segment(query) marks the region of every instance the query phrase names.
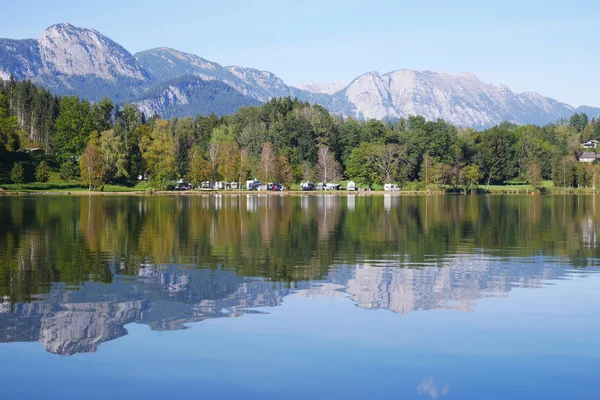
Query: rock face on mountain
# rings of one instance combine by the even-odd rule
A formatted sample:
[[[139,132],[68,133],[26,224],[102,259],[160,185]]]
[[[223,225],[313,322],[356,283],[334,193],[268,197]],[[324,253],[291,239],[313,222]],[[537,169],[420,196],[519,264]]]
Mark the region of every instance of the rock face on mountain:
[[[431,120],[442,118],[457,125],[480,126],[488,126],[504,121],[519,123],[545,123],[572,115],[576,111],[573,107],[534,93],[515,94],[507,86],[496,86],[480,81],[475,75],[468,73],[453,75],[427,71],[422,72],[407,70],[399,70],[383,75],[373,72],[362,75],[335,96],[344,96],[354,107],[355,117],[385,119],[407,117],[411,115],[420,115]]]
[[[94,100],[107,96],[120,100],[128,100],[134,96],[138,88],[148,84],[149,78],[147,73],[130,53],[115,42],[92,29],[78,28],[66,22],[48,27],[38,40],[22,40],[0,39],[0,78],[7,79],[11,74],[17,79],[29,79],[50,89],[59,94],[75,94]],[[128,89],[123,91],[124,86]]]
[[[147,80],[147,74],[129,52],[113,41],[94,30],[89,29],[77,28],[69,24],[58,24],[46,29],[38,41],[41,60],[44,64],[45,72],[70,76],[77,75],[81,76],[90,75],[109,80],[115,80],[122,77],[140,80]]]
[[[164,118],[168,118],[202,114],[207,115],[213,112],[220,116],[234,113],[241,107],[260,105],[261,101],[244,95],[228,84],[216,79],[206,80],[196,75],[187,75],[175,78],[154,87],[133,102],[139,110],[148,116],[159,115]]]
[[[299,88],[308,91],[312,93],[323,93],[327,94],[332,95],[344,88],[347,85],[342,82],[335,82],[324,84],[319,84],[314,81],[310,81],[303,84],[298,85]]]
[[[227,76],[227,72],[218,64],[204,59],[195,55],[181,52],[170,48],[163,47],[145,51],[135,54],[135,57],[138,61],[150,75],[154,81],[164,82],[185,75],[195,75],[206,80],[211,80]]]
[[[441,118],[460,126],[486,127],[505,121],[517,123],[549,123],[584,110],[591,117],[600,116],[600,109],[591,107],[575,108],[535,93],[514,94],[507,86],[496,86],[480,81],[475,75],[468,73],[453,75],[428,71],[397,70],[383,75],[373,71],[362,75],[346,86],[340,83],[321,85],[311,81],[297,88],[290,86],[271,72],[237,66],[226,67],[195,55],[168,48],[158,48],[141,52],[133,55],[115,42],[96,31],[65,23],[52,26],[45,30],[39,39],[16,40],[0,38],[0,79],[7,80],[11,75],[18,79],[29,79],[59,94],[75,94],[95,101],[107,96],[119,103],[134,102],[148,115],[158,114],[164,117],[204,114],[214,112],[221,115],[233,113],[240,107],[264,103],[275,97],[289,96],[324,106],[334,113],[360,118],[395,119],[419,114],[430,120]]]

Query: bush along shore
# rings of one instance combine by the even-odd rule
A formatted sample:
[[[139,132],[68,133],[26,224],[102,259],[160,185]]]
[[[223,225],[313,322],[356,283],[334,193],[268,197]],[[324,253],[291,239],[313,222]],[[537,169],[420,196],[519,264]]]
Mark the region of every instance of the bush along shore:
[[[352,180],[361,188],[376,190],[393,183],[405,192],[430,191],[504,193],[523,193],[588,192],[600,187],[600,164],[596,149],[600,135],[600,122],[581,113],[545,126],[502,124],[482,130],[458,127],[442,120],[428,121],[418,115],[393,121],[361,120],[330,114],[325,108],[289,98],[274,99],[263,105],[243,108],[229,116],[194,116],[165,120],[156,115],[149,118],[130,104],[117,106],[108,98],[94,104],[74,96],[57,97],[29,82],[12,80],[0,82],[0,186],[6,191],[60,191],[139,192],[148,189],[163,191],[179,182],[202,188],[204,182],[243,182],[254,177],[264,183],[275,182],[292,189],[300,182],[340,182]]]

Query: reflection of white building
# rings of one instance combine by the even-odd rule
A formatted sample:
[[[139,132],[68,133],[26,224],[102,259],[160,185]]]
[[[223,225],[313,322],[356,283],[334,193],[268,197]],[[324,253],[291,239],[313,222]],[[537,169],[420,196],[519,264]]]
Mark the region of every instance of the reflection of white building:
[[[355,211],[355,206],[356,200],[354,195],[348,195],[347,200],[347,207],[349,211]]]
[[[302,195],[301,198],[300,202],[300,206],[302,210],[308,210],[310,206],[310,196],[306,195]]]
[[[589,247],[595,246],[598,240],[596,229],[596,224],[594,219],[590,217],[590,218],[585,219],[581,222],[581,226],[582,236],[583,243]]]
[[[214,210],[217,211],[222,209],[223,197],[221,194],[217,194],[215,195],[214,196]]]
[[[384,207],[385,211],[391,211],[391,209],[397,207],[399,203],[399,197],[394,195],[393,195],[388,194],[384,195]]]
[[[247,195],[246,198],[246,208],[247,212],[256,212],[256,211],[258,207],[258,199],[256,196],[252,195]]]

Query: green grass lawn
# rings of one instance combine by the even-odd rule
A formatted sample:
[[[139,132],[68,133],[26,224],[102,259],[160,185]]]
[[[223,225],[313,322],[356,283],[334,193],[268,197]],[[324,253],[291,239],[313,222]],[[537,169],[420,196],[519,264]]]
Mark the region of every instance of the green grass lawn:
[[[80,182],[72,182],[68,183],[60,182],[50,182],[42,183],[37,182],[20,184],[1,184],[0,187],[1,188],[7,191],[32,192],[74,192],[79,192],[88,191],[88,188]],[[122,185],[106,184],[102,192],[110,193],[111,192],[134,192],[145,191],[149,186],[145,183],[141,183],[136,185]]]
[[[520,185],[494,185],[489,185],[489,193],[529,193],[536,190],[533,186],[528,184]],[[542,181],[542,187],[548,189],[552,188],[554,186],[552,181]],[[479,185],[479,190],[485,190],[487,187],[487,185]]]
[[[78,178],[67,183],[61,180],[59,171],[60,167],[59,163],[53,157],[40,154],[32,154],[21,152],[3,152],[0,161],[0,188],[7,191],[30,192],[82,192],[88,190],[87,186]],[[103,192],[124,192],[145,191],[148,187],[147,182],[136,182],[124,182],[121,184],[109,184],[104,186]],[[24,169],[24,174],[25,182],[21,184],[15,184],[10,181],[10,171],[15,162],[22,162]],[[47,162],[49,169],[49,179],[47,183],[35,182],[35,169],[42,160]]]

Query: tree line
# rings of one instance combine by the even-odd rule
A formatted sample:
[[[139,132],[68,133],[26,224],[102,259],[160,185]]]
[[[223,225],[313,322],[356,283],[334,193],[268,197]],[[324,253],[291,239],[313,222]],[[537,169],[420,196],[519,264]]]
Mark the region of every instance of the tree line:
[[[559,187],[596,187],[600,181],[600,171],[598,165],[577,162],[583,151],[581,141],[600,138],[600,122],[581,113],[545,126],[502,124],[480,131],[455,126],[443,120],[427,121],[418,115],[393,121],[362,120],[330,114],[324,107],[289,98],[274,99],[262,105],[242,108],[230,116],[218,117],[214,114],[164,120],[157,116],[147,117],[130,104],[119,107],[108,98],[94,103],[72,96],[59,97],[29,82],[11,80],[0,83],[0,152],[39,147],[60,164],[61,179],[78,181],[92,189],[111,183],[136,180],[140,177],[149,180],[154,187],[163,188],[175,180],[184,179],[195,185],[207,180],[242,181],[255,177],[265,182],[277,181],[287,185],[307,180],[329,182],[351,179],[365,186],[395,182],[407,187],[427,187],[431,185],[460,186],[469,189],[483,183],[487,185],[524,181],[539,186],[543,180],[552,180]]]

